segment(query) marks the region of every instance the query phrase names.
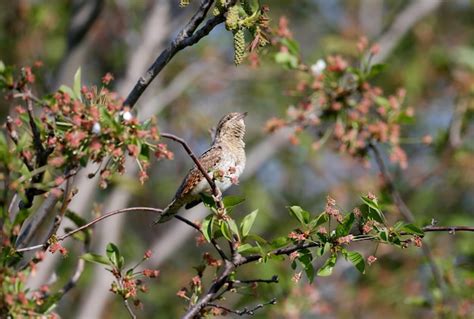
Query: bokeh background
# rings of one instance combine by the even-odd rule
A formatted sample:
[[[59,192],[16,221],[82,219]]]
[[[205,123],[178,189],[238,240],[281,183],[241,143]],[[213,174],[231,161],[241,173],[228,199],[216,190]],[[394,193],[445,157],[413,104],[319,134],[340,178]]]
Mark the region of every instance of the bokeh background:
[[[428,0],[406,1],[374,0],[292,0],[261,1],[269,5],[272,22],[276,26],[281,15],[288,17],[294,38],[300,42],[303,60],[310,64],[333,53],[355,58],[355,45],[361,34],[379,43],[382,49],[376,60],[388,65],[375,82],[390,94],[400,87],[406,88],[408,104],[416,110],[416,120],[403,128],[404,147],[409,157],[409,167],[404,170],[390,166],[402,195],[416,216],[419,225],[428,225],[433,218],[441,225],[474,225],[474,141],[473,110],[474,88],[474,2],[467,0]],[[142,120],[156,114],[160,129],[185,138],[197,153],[204,151],[210,143],[210,131],[221,116],[232,111],[247,111],[247,144],[248,166],[238,186],[228,192],[246,196],[246,203],[234,213],[241,216],[257,208],[259,213],[254,230],[266,238],[289,233],[294,225],[285,207],[295,203],[314,213],[322,212],[327,194],[335,198],[339,205],[349,210],[359,204],[359,196],[370,191],[385,199],[376,169],[335,153],[329,148],[311,149],[309,139],[296,146],[289,143],[287,130],[268,135],[263,129],[270,116],[285,116],[287,107],[296,101],[286,92],[295,85],[295,76],[274,63],[271,55],[262,57],[261,66],[254,70],[247,63],[236,68],[233,64],[232,36],[221,25],[198,44],[179,53],[140,99],[135,110]],[[114,89],[125,97],[138,78],[191,16],[197,2],[181,9],[175,0],[68,0],[16,0],[0,2],[0,58],[5,64],[28,65],[39,59],[44,62],[36,89],[39,94],[54,90],[62,83],[71,84],[77,67],[82,67],[83,82],[94,85],[107,71],[115,74]],[[418,249],[398,250],[381,246],[377,252],[378,260],[363,276],[344,262],[339,263],[332,277],[317,278],[311,286],[303,278],[298,284],[291,281],[293,272],[287,263],[250,264],[241,269],[247,278],[280,276],[280,283],[229,297],[225,304],[235,308],[277,297],[278,303],[256,313],[255,318],[409,318],[433,318],[443,293],[435,287],[426,261]],[[144,308],[136,313],[142,318],[174,318],[183,312],[184,302],[175,294],[194,274],[192,266],[198,264],[206,246],[197,246],[193,229],[174,221],[159,227],[151,227],[153,216],[143,213],[116,216],[96,225],[92,250],[102,254],[108,242],[117,243],[131,264],[140,259],[146,249],[151,249],[154,255],[146,264],[161,269],[161,277],[148,283],[149,292],[143,295]],[[96,168],[89,166],[77,181],[79,191],[70,208],[90,220],[94,210],[107,211],[129,206],[165,207],[192,163],[179,146],[169,145],[175,152],[175,160],[161,162],[153,166],[150,180],[143,187],[138,183],[136,167],[130,164],[128,175],[118,178],[107,190],[100,190],[95,179],[90,180],[85,176]],[[452,317],[469,318],[474,306],[474,250],[472,234],[430,234],[425,238],[444,277]],[[80,283],[59,305],[58,313],[65,318],[128,318],[120,300],[108,291],[113,277],[101,267],[88,264]],[[28,283],[33,288],[47,282],[60,287],[73,271],[75,252],[80,248],[69,242],[70,257],[48,256]],[[197,221],[208,213],[201,205],[183,214]],[[374,252],[374,245],[366,244],[356,247],[368,256]],[[0,100],[2,120],[9,113],[8,104]],[[400,217],[389,203],[385,208],[394,220]],[[434,138],[431,145],[422,144],[420,138],[428,134]]]

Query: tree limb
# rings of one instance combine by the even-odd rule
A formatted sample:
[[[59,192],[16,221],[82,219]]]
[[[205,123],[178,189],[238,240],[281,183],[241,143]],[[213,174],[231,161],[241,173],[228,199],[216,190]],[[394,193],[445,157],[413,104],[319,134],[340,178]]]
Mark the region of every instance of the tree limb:
[[[225,21],[224,14],[226,10],[217,16],[208,19],[203,27],[196,31],[199,26],[204,20],[208,12],[214,1],[212,0],[203,0],[199,8],[184,28],[180,31],[176,37],[162,53],[158,57],[152,65],[147,71],[145,75],[141,76],[125,100],[123,104],[130,107],[134,106],[139,98],[154,79],[169,62],[175,54],[183,49],[196,43],[201,39],[209,34],[211,30],[219,24]],[[230,0],[225,9],[235,4],[236,0]]]

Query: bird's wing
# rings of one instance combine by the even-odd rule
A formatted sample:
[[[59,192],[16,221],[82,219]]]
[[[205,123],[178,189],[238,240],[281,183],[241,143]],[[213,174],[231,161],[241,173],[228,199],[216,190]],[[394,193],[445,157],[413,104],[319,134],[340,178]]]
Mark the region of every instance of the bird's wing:
[[[175,198],[179,198],[184,196],[193,190],[192,189],[204,178],[200,170],[195,166],[189,171],[189,172],[178,189],[175,195]],[[223,156],[216,156],[216,152],[219,153],[222,146],[212,146],[211,148],[202,154],[199,158],[199,160],[203,168],[208,172],[219,163]]]

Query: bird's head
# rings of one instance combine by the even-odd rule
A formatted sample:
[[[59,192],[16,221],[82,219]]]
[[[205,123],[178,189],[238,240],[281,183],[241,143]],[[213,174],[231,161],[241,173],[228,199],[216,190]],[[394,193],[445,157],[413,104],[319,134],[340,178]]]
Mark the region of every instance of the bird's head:
[[[215,141],[230,141],[237,140],[243,142],[243,138],[245,133],[245,126],[244,119],[247,114],[247,112],[242,113],[234,112],[226,115],[220,120],[217,126],[215,134]]]

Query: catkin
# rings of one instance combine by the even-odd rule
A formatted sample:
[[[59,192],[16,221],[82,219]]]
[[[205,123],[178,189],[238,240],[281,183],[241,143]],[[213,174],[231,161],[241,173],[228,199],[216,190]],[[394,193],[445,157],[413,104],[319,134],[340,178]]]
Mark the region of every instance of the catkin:
[[[234,64],[237,65],[241,64],[244,58],[245,54],[245,38],[243,29],[240,29],[236,31],[235,30],[233,38],[234,50]]]
[[[180,0],[179,6],[181,7],[185,7],[190,4],[190,0]]]
[[[234,7],[229,8],[227,15],[225,24],[227,29],[230,30],[236,30],[238,26],[239,18],[239,10],[237,6],[232,6]]]

